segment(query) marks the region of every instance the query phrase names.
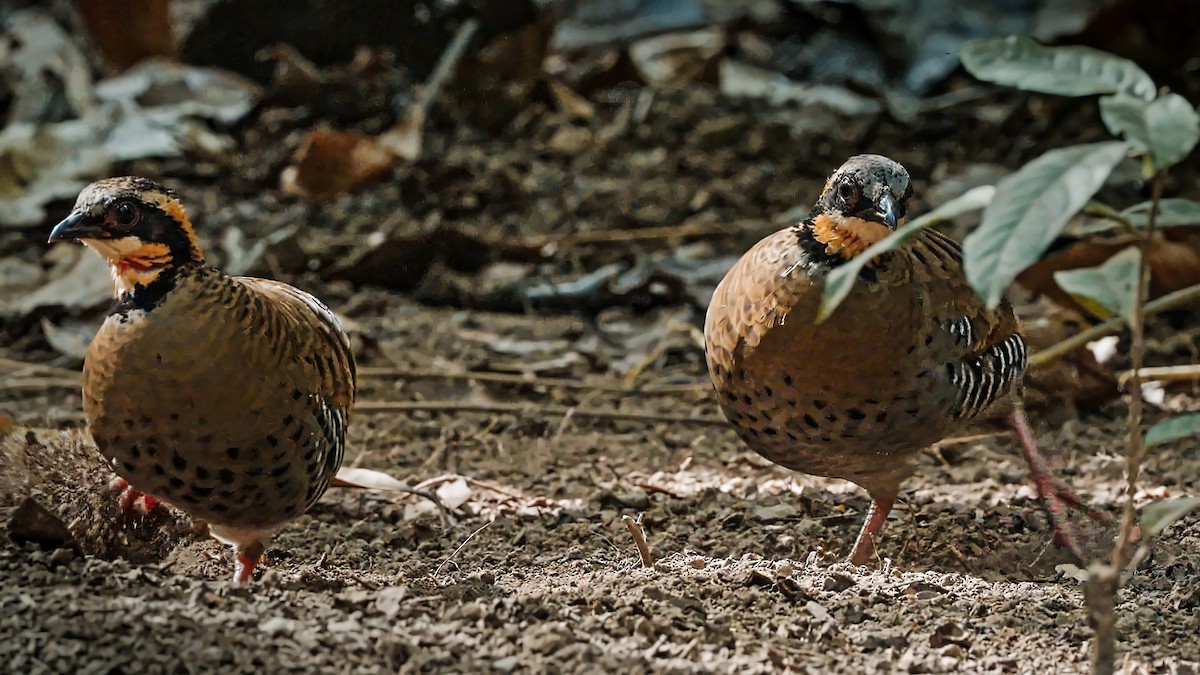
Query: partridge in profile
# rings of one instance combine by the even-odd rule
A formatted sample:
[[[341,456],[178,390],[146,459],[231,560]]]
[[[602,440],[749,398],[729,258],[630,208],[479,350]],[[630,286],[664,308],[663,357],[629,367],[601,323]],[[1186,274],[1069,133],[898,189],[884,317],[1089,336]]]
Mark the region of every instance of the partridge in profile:
[[[1019,401],[1027,345],[1009,302],[990,311],[965,281],[959,244],[928,228],[904,244],[867,262],[849,294],[829,318],[816,323],[827,274],[903,225],[912,190],[908,173],[899,163],[878,155],[853,156],[832,175],[805,221],[762,239],[737,262],[714,291],[704,330],[708,366],[723,412],[749,447],[773,462],[804,473],[848,480],[867,490],[873,502],[849,560],[864,565],[874,553],[874,543],[918,452],[978,421],[1004,419],[1018,434],[1033,482],[1054,521],[1057,542],[1076,546],[1066,509],[1084,507],[1078,496],[1048,473]]]
[[[72,213],[52,230],[50,241],[80,241],[108,261],[115,284],[115,303],[87,352],[83,376],[83,401],[91,435],[100,452],[132,490],[168,502],[209,525],[212,535],[236,549],[235,583],[248,582],[273,533],[311,507],[329,486],[342,462],[347,425],[356,390],[355,364],[348,339],[331,311],[311,294],[275,280],[229,276],[207,264],[182,204],[170,190],[145,178],[125,177],[97,181],[81,191]]]

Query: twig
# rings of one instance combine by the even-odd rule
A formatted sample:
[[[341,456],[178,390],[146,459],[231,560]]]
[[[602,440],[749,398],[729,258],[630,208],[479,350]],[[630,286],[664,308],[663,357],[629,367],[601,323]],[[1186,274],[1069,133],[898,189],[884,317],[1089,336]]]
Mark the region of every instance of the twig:
[[[443,475],[424,480],[416,486],[422,489],[427,489],[433,486],[461,479],[470,486],[489,491],[499,494],[511,500],[518,501],[522,499],[522,495],[516,493],[482,481],[458,474],[443,474]]]
[[[80,373],[74,370],[51,365],[25,362],[17,360],[4,358],[0,358],[0,370],[11,372],[29,371],[47,375],[59,375],[65,377],[80,377]]]
[[[439,575],[444,566],[450,562],[475,536],[491,525],[493,521],[489,521],[473,532],[434,570],[433,577],[435,578]]]
[[[467,380],[529,386],[539,386],[569,389],[583,389],[628,394],[670,394],[700,392],[705,393],[712,391],[711,384],[702,382],[687,384],[632,387],[606,383],[593,383],[576,379],[545,377],[534,377],[518,374],[472,371],[462,371],[456,372],[420,369],[409,369],[374,367],[358,368],[358,375],[362,378],[429,379]]]
[[[380,491],[389,492],[398,492],[423,498],[432,502],[438,508],[444,530],[448,530],[453,521],[448,508],[436,495],[424,490],[419,485],[415,488],[397,487],[389,487]],[[361,486],[335,477],[330,486],[335,488],[364,489],[376,490],[376,488]]]
[[[557,250],[585,244],[607,243],[665,239],[681,237],[713,236],[736,236],[740,234],[739,229],[728,224],[704,224],[687,225],[583,232],[564,236],[534,238],[531,243],[543,247],[553,245]]]
[[[381,143],[396,156],[412,161],[420,158],[423,148],[424,129],[429,110],[465,52],[466,48],[478,28],[478,21],[470,17],[460,25],[454,37],[437,63],[432,74],[422,89],[419,96],[399,123],[380,137]]]
[[[1200,380],[1200,363],[1184,366],[1144,367],[1137,371],[1141,381],[1175,382]],[[1118,382],[1123,388],[1135,371],[1129,370],[1119,374]]]
[[[82,383],[78,377],[72,379],[53,377],[18,377],[16,378],[6,378],[7,381],[0,385],[0,391],[17,391],[63,389],[78,389],[82,387]]]
[[[378,367],[362,367],[357,370],[359,378],[391,378],[408,380],[427,379],[466,380],[528,386],[599,391],[631,395],[668,395],[693,393],[710,394],[713,388],[706,382],[631,387],[609,383],[596,383],[575,379],[548,377],[534,377],[518,374],[475,371],[448,371]],[[81,386],[80,372],[68,369],[5,359],[0,359],[0,371],[17,372],[29,369],[31,381],[33,374],[59,375],[62,379],[45,378],[38,381],[40,386],[51,387],[73,388]],[[29,388],[34,385],[21,385]]]
[[[548,406],[540,406],[516,403],[500,403],[484,404],[455,401],[365,401],[355,405],[355,411],[363,413],[388,412],[466,412],[545,416],[555,417],[570,414],[577,418],[603,419],[653,423],[658,422],[706,426],[723,426],[727,424],[726,419],[714,417],[694,417],[676,415]]]
[[[1043,367],[1073,351],[1085,346],[1090,342],[1117,332],[1125,328],[1127,324],[1124,319],[1115,318],[1074,335],[1032,355],[1029,360],[1029,366],[1031,370]],[[1200,301],[1200,283],[1165,295],[1151,302],[1145,303],[1143,309],[1143,316],[1148,317],[1162,312],[1181,307]]]
[[[648,568],[653,566],[654,562],[650,549],[646,541],[641,523],[641,515],[636,520],[627,515],[622,515],[622,520],[633,538],[639,554],[643,568]]]

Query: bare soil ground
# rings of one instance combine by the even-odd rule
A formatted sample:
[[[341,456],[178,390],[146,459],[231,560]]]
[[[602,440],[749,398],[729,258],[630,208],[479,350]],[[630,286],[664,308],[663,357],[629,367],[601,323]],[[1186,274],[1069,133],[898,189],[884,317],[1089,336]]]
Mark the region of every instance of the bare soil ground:
[[[0,523],[30,495],[69,526],[79,550],[46,550],[0,537],[0,670],[16,673],[219,672],[1084,672],[1091,637],[1078,578],[1085,563],[1050,545],[1047,520],[1027,484],[1014,440],[1001,436],[943,448],[926,456],[887,526],[879,562],[857,569],[842,562],[869,502],[854,486],[795,474],[758,459],[722,426],[542,413],[547,407],[715,417],[697,333],[703,301],[676,298],[662,306],[493,311],[486,290],[508,276],[534,276],[521,263],[436,260],[405,289],[385,290],[327,273],[338,257],[389,218],[450,223],[474,236],[537,237],[700,222],[729,233],[618,244],[588,244],[557,255],[536,274],[587,273],[609,263],[685,254],[697,266],[734,255],[776,227],[778,214],[811,201],[828,172],[854,151],[885,152],[908,165],[918,186],[916,212],[927,208],[934,186],[979,162],[1009,167],[1097,126],[1093,107],[1004,94],[995,98],[1010,114],[982,116],[960,109],[930,113],[907,125],[886,119],[793,136],[770,110],[723,101],[708,87],[697,85],[655,99],[644,122],[602,145],[593,141],[621,106],[603,107],[595,122],[572,121],[535,101],[517,122],[485,129],[466,114],[431,131],[429,158],[373,188],[308,207],[277,194],[274,173],[298,143],[299,127],[264,119],[244,131],[241,155],[219,162],[138,163],[129,170],[167,178],[187,200],[219,263],[221,234],[236,226],[253,241],[292,224],[312,266],[288,266],[284,250],[257,269],[315,291],[352,322],[361,366],[396,370],[363,376],[359,400],[526,404],[522,413],[444,411],[358,412],[346,462],[437,490],[454,512],[446,529],[428,501],[388,492],[334,488],[313,510],[280,533],[261,576],[250,587],[231,588],[229,552],[172,512],[123,521],[107,486],[110,476],[83,436],[79,393],[63,383],[0,388],[0,408],[17,422],[0,445]],[[1170,529],[1121,594],[1119,628],[1126,672],[1194,674],[1200,665],[1200,520],[1192,516]],[[1042,440],[1071,484],[1113,514],[1122,485],[1125,405],[1119,401],[1040,425]],[[1193,442],[1156,449],[1143,472],[1143,499],[1200,493],[1200,452]],[[37,326],[42,315],[6,319],[4,357],[77,369],[78,361],[56,355]],[[1155,326],[1153,364],[1194,360],[1195,314]],[[577,384],[492,382],[424,375],[461,369],[565,378]],[[0,254],[38,262],[44,232],[4,233]],[[622,515],[640,516],[657,562],[642,569]],[[1172,194],[1196,197],[1194,175],[1187,168]],[[1169,395],[1172,409],[1200,408],[1192,392]],[[47,315],[56,321],[94,322],[102,312]],[[1140,189],[1118,179],[1111,188],[1117,203]],[[1112,532],[1086,526],[1098,554]],[[401,276],[409,259],[370,274]],[[643,391],[615,393],[627,376]]]

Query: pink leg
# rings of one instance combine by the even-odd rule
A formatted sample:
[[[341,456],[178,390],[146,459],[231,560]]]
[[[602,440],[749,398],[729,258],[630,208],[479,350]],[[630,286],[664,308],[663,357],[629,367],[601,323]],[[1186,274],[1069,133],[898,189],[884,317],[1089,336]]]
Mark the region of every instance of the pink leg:
[[[259,542],[255,542],[247,546],[237,548],[235,555],[236,560],[233,581],[234,585],[242,585],[247,583],[252,579],[254,571],[265,551],[265,546]]]
[[[881,495],[871,495],[873,500],[866,519],[859,534],[849,560],[853,565],[863,565],[868,563],[875,553],[875,540],[878,536],[896,500],[896,494],[892,493]]]
[[[124,478],[115,478],[110,485],[113,489],[121,493],[118,499],[118,505],[122,512],[127,514],[135,512],[146,516],[151,511],[159,506],[160,502],[155,498],[134,488]]]
[[[1029,468],[1029,476],[1053,523],[1055,544],[1069,548],[1079,556],[1082,552],[1075,530],[1068,517],[1069,509],[1085,511],[1089,518],[1105,523],[1112,519],[1107,514],[1088,507],[1084,501],[1075,491],[1049,472],[1044,456],[1038,451],[1034,434],[1022,409],[1018,407],[1009,415],[1008,420],[1021,443],[1023,454]]]

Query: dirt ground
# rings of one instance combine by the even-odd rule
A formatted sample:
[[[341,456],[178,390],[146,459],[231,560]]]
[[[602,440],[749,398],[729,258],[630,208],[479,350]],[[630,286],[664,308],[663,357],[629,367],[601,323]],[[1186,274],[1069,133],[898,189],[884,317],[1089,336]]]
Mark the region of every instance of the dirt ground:
[[[174,511],[124,519],[83,430],[80,396],[69,377],[81,361],[52,347],[39,322],[94,327],[104,309],[47,310],[5,319],[2,357],[51,368],[0,386],[0,410],[15,423],[0,442],[0,522],[10,522],[30,496],[67,526],[73,547],[47,549],[0,536],[0,672],[227,672],[1086,672],[1091,635],[1079,580],[1086,563],[1055,547],[1011,437],[978,438],[924,454],[886,528],[879,561],[857,569],[843,562],[869,503],[854,485],[792,473],[754,456],[722,425],[673,418],[716,418],[698,333],[706,294],[737,254],[811,202],[828,172],[856,151],[884,152],[905,163],[915,177],[917,213],[975,167],[992,163],[1011,170],[1046,148],[1095,136],[1095,105],[992,91],[986,104],[950,106],[902,123],[885,115],[798,132],[776,108],[724,100],[708,85],[694,84],[652,98],[642,124],[611,131],[630,99],[594,92],[597,118],[581,121],[554,111],[541,93],[523,101],[504,125],[483,122],[465,92],[447,101],[431,124],[427,157],[352,195],[309,204],[279,194],[276,176],[313,122],[263,114],[239,131],[239,151],[228,158],[134,163],[127,170],[162,177],[181,193],[218,265],[233,258],[226,234],[234,227],[251,241],[300,225],[248,268],[314,290],[349,321],[363,374],[345,461],[435,492],[452,510],[448,525],[427,500],[397,492],[336,488],[277,537],[260,577],[247,587],[232,588],[230,553]],[[1124,673],[1196,673],[1200,667],[1200,519],[1192,515],[1169,529],[1121,592],[1118,622]],[[1042,442],[1067,481],[1107,512],[1116,513],[1121,492],[1126,404],[1119,400],[1038,420]],[[500,289],[547,279],[580,278],[610,265],[696,271],[680,293],[592,294],[524,308]],[[1141,500],[1200,494],[1200,448],[1182,441],[1156,449],[1143,469]],[[1183,312],[1153,326],[1152,365],[1194,363],[1200,314]],[[0,230],[0,255],[45,267],[44,231]],[[391,257],[343,266],[386,220],[403,233]],[[494,241],[572,238],[545,260],[530,263]],[[495,247],[469,254],[419,236],[445,224]],[[692,235],[607,241],[603,232],[681,225],[696,227]],[[622,516],[640,517],[656,562],[644,569]],[[1124,173],[1108,189],[1114,203],[1128,203],[1145,191]],[[1172,388],[1162,408],[1200,410],[1196,391]],[[1193,166],[1171,185],[1171,196],[1198,197]],[[1081,522],[1099,556],[1113,532]],[[387,402],[423,402],[432,410],[378,410]],[[645,417],[613,421],[587,412],[621,410]],[[525,407],[513,413],[460,410],[508,403]],[[355,112],[358,128],[372,128],[372,110]],[[466,370],[499,377],[453,376]]]

